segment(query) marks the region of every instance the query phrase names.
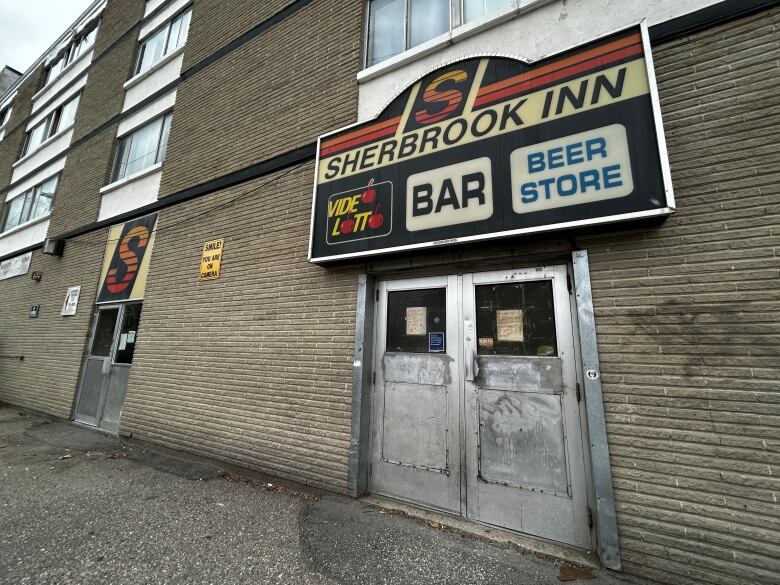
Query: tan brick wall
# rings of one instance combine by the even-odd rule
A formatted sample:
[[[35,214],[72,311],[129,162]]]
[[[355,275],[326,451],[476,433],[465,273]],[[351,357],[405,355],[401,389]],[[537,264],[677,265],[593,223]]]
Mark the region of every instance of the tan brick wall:
[[[776,9],[658,47],[654,53],[678,210],[661,228],[579,240],[589,250],[607,421],[623,560],[626,571],[674,584],[719,584],[776,583],[780,572],[779,440],[780,436],[780,202],[777,128],[780,123],[780,51],[777,38],[780,10]]]
[[[60,258],[46,255],[39,251],[34,252],[28,274],[0,281],[3,300],[0,307],[0,401],[23,406],[65,418],[69,417],[79,374],[106,241],[106,230],[67,242],[64,256]],[[60,312],[68,286],[83,286],[76,316],[61,317]],[[34,304],[40,304],[40,317],[29,318],[30,306]],[[38,283],[30,278],[33,271],[42,272],[42,279]],[[8,356],[25,356],[21,362]]]
[[[211,54],[242,34],[253,28],[289,5],[293,4],[296,0],[264,0],[260,2],[253,0],[195,0],[183,66],[185,70]]]
[[[314,166],[312,162],[293,172],[264,178],[225,192],[161,211],[133,367],[122,420],[122,430],[142,439],[206,455],[273,474],[332,489],[345,490],[350,427],[352,362],[357,282],[354,268],[321,269],[307,262],[311,180]],[[225,238],[221,278],[215,282],[199,282],[200,253],[205,240]],[[240,201],[230,204],[233,197],[248,192]]]
[[[109,0],[101,17],[101,23],[95,43],[95,55],[99,56],[90,67],[88,81],[83,91],[75,126],[73,140],[77,140],[96,128],[120,112],[123,105],[125,92],[122,85],[132,77],[137,59],[138,47],[138,24],[143,17],[146,0]]]
[[[134,29],[142,17],[145,4],[144,0],[110,0],[104,10],[96,43],[96,53],[103,55],[90,67],[88,79],[80,100],[74,130],[74,141],[83,137],[121,112],[124,98],[123,84],[131,77],[136,58],[138,45],[136,32],[124,35],[127,30]],[[97,220],[101,199],[99,189],[109,183],[116,143],[117,124],[113,124],[74,149],[68,155],[66,166],[61,174],[48,235],[55,236]]]
[[[26,123],[31,111],[31,103],[30,98],[35,94],[39,87],[43,68],[41,66],[19,85],[17,96],[13,101],[12,112],[3,138],[0,142],[0,187],[5,187],[10,183],[13,171],[12,165],[21,155],[26,136]],[[5,196],[0,196],[0,217],[2,217],[2,207],[5,200]]]
[[[360,69],[363,37],[362,0],[350,0],[343,2],[314,2],[179,86],[160,194],[164,196],[194,184],[199,183],[313,142],[319,134],[355,121],[357,106],[356,72]],[[211,21],[204,21],[199,13],[205,3],[196,3],[193,13],[193,22],[185,54],[187,59],[203,45],[213,32]],[[226,19],[211,14],[226,3],[216,3],[207,14],[219,23]],[[245,2],[232,2],[240,16],[249,4]]]

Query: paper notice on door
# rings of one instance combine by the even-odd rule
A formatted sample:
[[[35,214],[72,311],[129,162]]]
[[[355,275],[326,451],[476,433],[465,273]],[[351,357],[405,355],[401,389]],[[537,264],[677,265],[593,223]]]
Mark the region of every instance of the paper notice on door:
[[[135,343],[136,331],[128,331],[127,336],[127,344],[131,344]]]
[[[118,350],[125,350],[127,345],[127,334],[121,334],[119,340]]]
[[[427,307],[423,306],[424,307],[406,307],[406,335],[426,335],[427,331]]]
[[[510,310],[496,310],[496,320],[497,340],[505,342],[523,342],[523,311],[519,309],[514,309]]]

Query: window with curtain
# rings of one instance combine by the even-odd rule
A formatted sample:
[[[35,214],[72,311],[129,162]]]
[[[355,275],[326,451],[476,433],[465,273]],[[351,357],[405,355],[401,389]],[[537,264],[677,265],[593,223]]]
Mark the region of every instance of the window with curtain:
[[[155,120],[119,139],[116,162],[114,167],[113,180],[116,181],[139,172],[155,164],[163,161],[165,157],[172,115],[169,113]]]
[[[140,73],[151,68],[166,56],[185,44],[187,39],[192,9],[188,9],[167,22],[143,41],[140,48],[136,74]]]
[[[447,32],[453,28],[491,14],[502,9],[519,5],[517,0],[369,0],[369,13],[367,55],[367,66],[371,66]]]
[[[54,196],[59,178],[55,176],[6,202],[2,231],[4,232],[49,214],[51,210]]]

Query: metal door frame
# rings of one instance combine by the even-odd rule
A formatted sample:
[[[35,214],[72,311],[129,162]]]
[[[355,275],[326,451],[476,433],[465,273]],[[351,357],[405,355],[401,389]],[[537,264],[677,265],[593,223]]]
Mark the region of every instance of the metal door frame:
[[[79,385],[73,405],[71,418],[76,422],[99,428],[107,396],[111,373],[116,355],[119,334],[124,318],[125,308],[128,303],[111,303],[96,305],[93,314],[93,321],[83,360]],[[104,374],[96,416],[93,420],[86,420],[94,417],[85,417],[77,418],[79,404],[85,378],[87,362],[93,357],[91,353],[101,310],[118,309],[109,355],[103,359],[109,361],[109,372]]]
[[[583,389],[582,407],[587,410],[587,428],[590,463],[588,482],[589,500],[595,501],[596,539],[592,546],[597,551],[604,567],[620,571],[622,566],[619,543],[601,385],[596,331],[591,291],[588,256],[586,248],[572,251],[567,267],[572,279],[573,292],[571,299],[575,337],[575,353],[578,357],[577,378]],[[367,494],[371,452],[370,436],[371,422],[371,399],[375,329],[375,308],[377,296],[377,280],[382,276],[380,272],[362,272],[357,277],[357,297],[352,388],[352,420],[348,467],[348,494],[354,498]]]

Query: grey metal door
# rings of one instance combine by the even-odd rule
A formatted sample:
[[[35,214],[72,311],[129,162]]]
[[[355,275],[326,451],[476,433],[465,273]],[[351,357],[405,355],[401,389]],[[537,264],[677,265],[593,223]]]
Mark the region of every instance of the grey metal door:
[[[588,523],[588,496],[581,410],[577,397],[575,337],[565,266],[398,281],[380,282],[377,307],[371,491],[466,516],[476,521],[585,548],[591,548],[591,530]]]
[[[88,345],[89,349],[84,365],[74,413],[74,420],[114,432],[118,431],[122,407],[127,388],[128,379],[136,342],[141,310],[141,302],[102,306],[98,308],[91,337]]]
[[[380,334],[376,338],[375,390],[372,414],[373,425],[371,483],[373,492],[414,502],[425,506],[460,514],[461,509],[461,451],[460,438],[461,402],[457,356],[460,351],[458,340],[459,323],[455,277],[437,277],[380,283],[377,315]]]
[[[571,304],[564,266],[465,275],[463,280],[465,393],[466,409],[465,440],[467,464],[467,515],[475,520],[584,548],[591,548],[582,418],[577,396],[576,364]]]

